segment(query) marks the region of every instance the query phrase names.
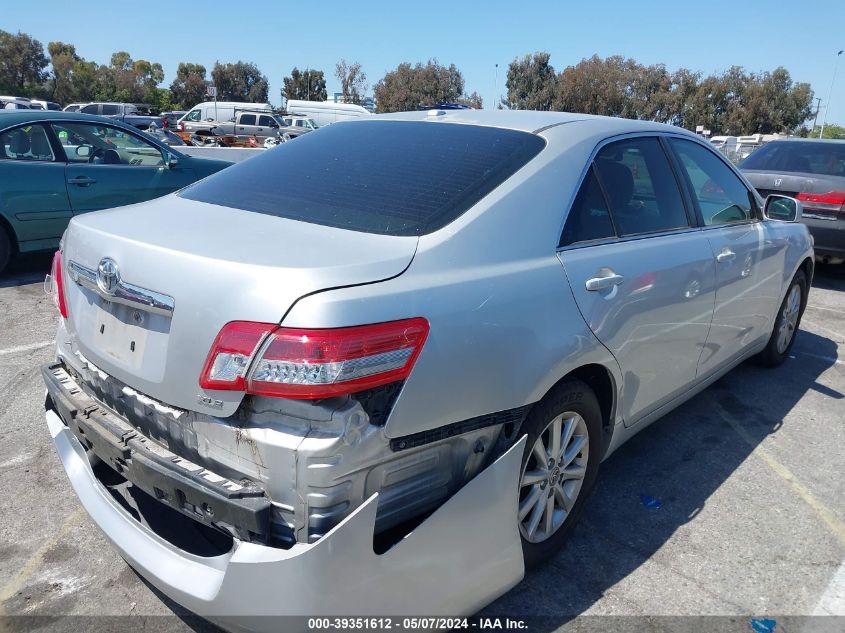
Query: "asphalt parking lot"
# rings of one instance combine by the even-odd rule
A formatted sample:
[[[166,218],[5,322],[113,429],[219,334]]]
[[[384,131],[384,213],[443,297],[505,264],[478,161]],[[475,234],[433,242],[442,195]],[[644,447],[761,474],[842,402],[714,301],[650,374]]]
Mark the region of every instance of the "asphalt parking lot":
[[[603,464],[598,484],[583,519],[564,552],[485,610],[492,615],[545,616],[548,630],[570,625],[574,614],[660,616],[703,615],[784,617],[818,614],[845,615],[845,309],[845,267],[818,269],[800,333],[788,363],[772,371],[747,363],[633,439]],[[44,390],[38,367],[51,359],[56,312],[41,287],[50,257],[29,257],[0,276],[0,615],[41,616],[43,620],[0,619],[0,628],[19,629],[73,620],[67,616],[131,616],[111,621],[110,630],[148,628],[153,620],[175,631],[206,628],[146,585],[118,556],[81,509],[54,452],[43,417]],[[178,618],[154,619],[177,612]]]

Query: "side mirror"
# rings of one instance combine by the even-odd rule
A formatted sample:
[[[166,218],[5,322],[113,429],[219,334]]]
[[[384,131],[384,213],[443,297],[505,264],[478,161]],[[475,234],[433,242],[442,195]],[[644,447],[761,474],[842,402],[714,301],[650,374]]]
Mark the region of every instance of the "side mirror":
[[[165,159],[165,163],[168,168],[174,168],[179,165],[179,161],[177,157],[169,152],[164,152]]]
[[[785,222],[796,222],[802,217],[803,211],[803,204],[794,198],[773,194],[766,198],[764,209],[764,214],[768,219]]]
[[[91,146],[85,145],[81,145],[76,148],[75,152],[78,157],[86,158],[90,156],[91,152]]]

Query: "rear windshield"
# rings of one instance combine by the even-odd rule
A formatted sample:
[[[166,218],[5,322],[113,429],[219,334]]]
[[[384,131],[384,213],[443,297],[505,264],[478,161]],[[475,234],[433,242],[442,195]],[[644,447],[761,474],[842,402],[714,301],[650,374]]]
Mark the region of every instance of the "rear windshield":
[[[839,143],[801,142],[775,141],[765,145],[753,153],[740,164],[741,169],[768,171],[807,173],[821,175],[845,177],[845,142]]]
[[[401,236],[423,235],[443,227],[461,215],[538,154],[545,145],[544,139],[530,133],[461,124],[391,121],[356,121],[331,125],[278,146],[262,155],[228,168],[182,191],[179,195],[189,199],[312,223],[370,233]]]

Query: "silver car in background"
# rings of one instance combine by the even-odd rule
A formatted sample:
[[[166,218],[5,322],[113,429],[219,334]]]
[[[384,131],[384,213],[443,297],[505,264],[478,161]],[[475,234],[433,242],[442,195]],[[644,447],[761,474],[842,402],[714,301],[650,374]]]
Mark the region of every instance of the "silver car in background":
[[[772,366],[784,361],[795,338],[813,272],[813,251],[798,201],[775,195],[763,202],[735,168],[695,135],[661,124],[562,113],[435,111],[382,116],[328,126],[154,202],[74,218],[55,257],[51,283],[60,318],[55,361],[42,370],[49,391],[46,416],[57,450],[81,502],[127,561],[172,599],[231,628],[274,629],[271,621],[244,622],[247,616],[297,614],[471,614],[517,583],[527,568],[546,562],[572,532],[603,460],[627,439],[752,355]]]
[[[774,194],[794,197],[802,202],[804,210],[801,221],[807,225],[815,241],[814,248],[817,260],[827,263],[838,264],[845,263],[845,140],[788,139],[771,142],[758,149],[740,164],[740,170],[763,197]]]

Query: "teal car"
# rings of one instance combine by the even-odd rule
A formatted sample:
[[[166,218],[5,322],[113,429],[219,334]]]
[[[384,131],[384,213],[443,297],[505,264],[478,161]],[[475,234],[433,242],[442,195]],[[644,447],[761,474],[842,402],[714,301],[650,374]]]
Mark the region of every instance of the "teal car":
[[[229,166],[231,162],[187,156],[128,125],[101,117],[59,111],[9,110],[0,112],[0,272],[4,269],[12,256],[19,253],[56,249],[69,220],[75,215],[92,211],[146,201],[172,192]]]

